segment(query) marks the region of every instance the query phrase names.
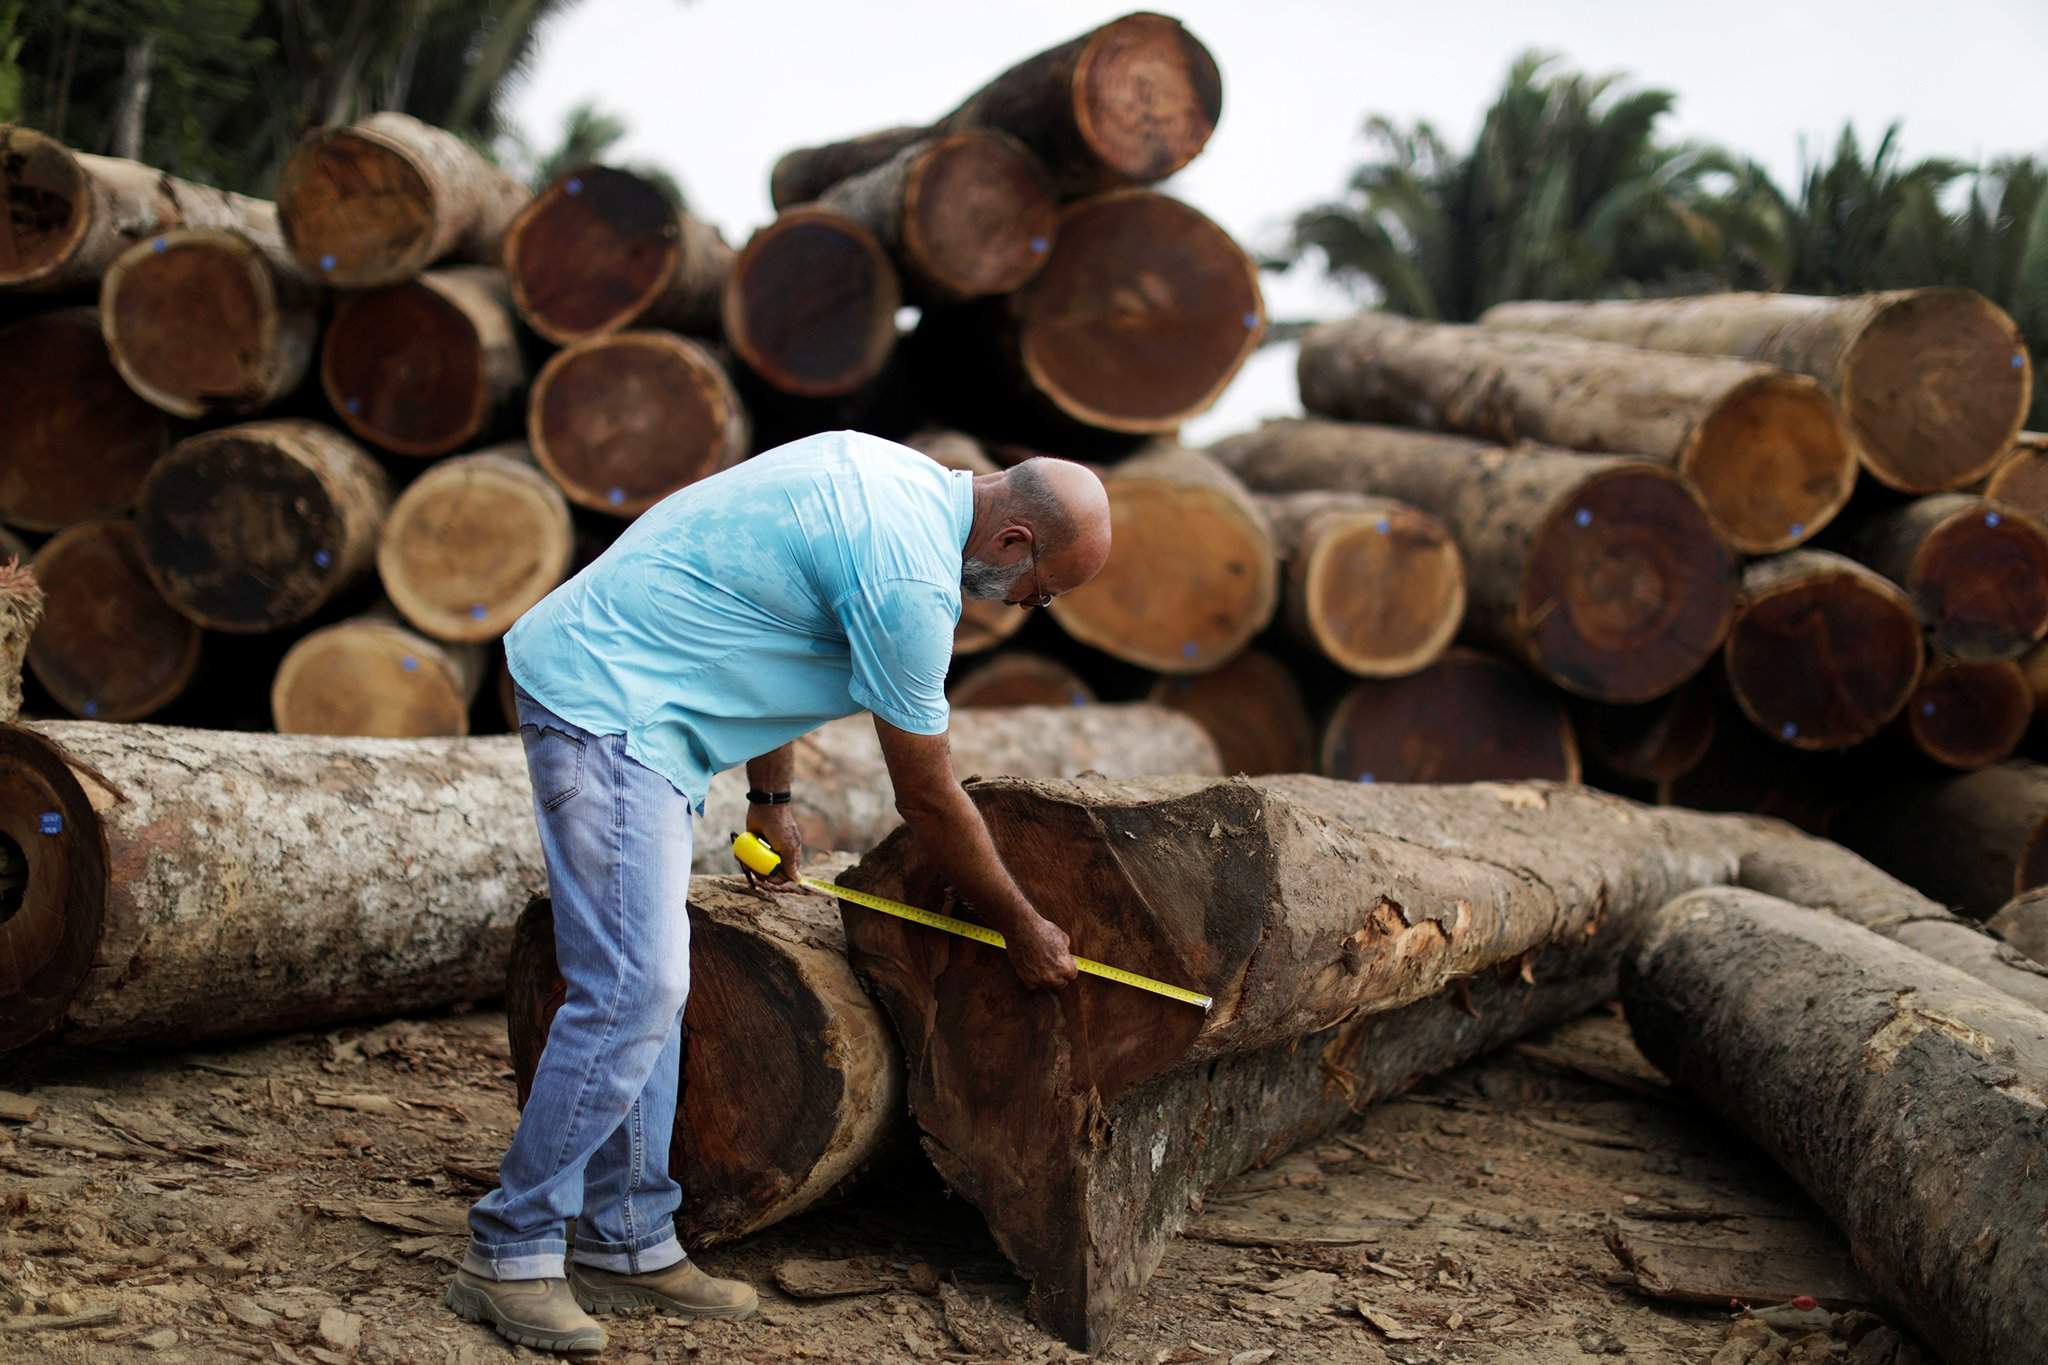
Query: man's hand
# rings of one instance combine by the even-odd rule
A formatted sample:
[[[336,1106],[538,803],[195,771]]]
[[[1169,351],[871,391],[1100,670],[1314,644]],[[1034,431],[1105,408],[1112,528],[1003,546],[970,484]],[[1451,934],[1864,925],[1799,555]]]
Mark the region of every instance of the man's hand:
[[[771,889],[804,891],[798,880],[804,847],[801,831],[789,804],[773,805],[749,805],[746,829],[772,846],[782,858],[774,873],[763,880]]]
[[[1012,966],[1021,983],[1031,989],[1057,988],[1073,980],[1078,973],[1066,933],[1048,920],[1036,914],[1019,929],[1006,935]]]

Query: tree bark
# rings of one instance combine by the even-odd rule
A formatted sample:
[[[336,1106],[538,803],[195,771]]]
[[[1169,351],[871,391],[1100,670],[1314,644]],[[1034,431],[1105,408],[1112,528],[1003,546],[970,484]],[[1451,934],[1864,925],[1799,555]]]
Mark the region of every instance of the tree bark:
[[[724,368],[705,346],[667,332],[639,331],[597,336],[556,353],[546,362],[528,394],[527,435],[539,463],[575,504],[621,518],[634,518],[674,491],[734,465],[748,454],[751,423]]]
[[[1239,653],[1272,620],[1278,601],[1278,568],[1274,542],[1263,514],[1236,479],[1205,454],[1163,444],[1127,461],[1105,474],[1112,526],[1111,555],[1090,583],[1057,597],[1047,609],[1068,635],[1124,661],[1165,673],[1198,673],[1214,669]]]
[[[575,550],[575,531],[567,503],[554,483],[540,471],[523,442],[437,462],[424,471],[395,499],[378,544],[377,568],[386,593],[408,624],[436,639],[467,643],[493,641],[568,576]]]
[[[1825,551],[1803,550],[1753,562],[1744,570],[1737,612],[1724,652],[1725,668],[1736,703],[1759,729],[1783,743],[1810,750],[1841,749],[1873,737],[1905,707],[1921,677],[1924,650],[1914,605],[1893,582],[1850,560]]]
[[[670,1164],[684,1188],[676,1218],[678,1235],[691,1249],[733,1241],[828,1201],[867,1172],[911,1150],[901,1052],[886,1020],[861,987],[845,955],[844,933],[834,900],[811,896],[756,896],[738,878],[701,876],[690,886],[691,975],[678,1110],[670,1140]],[[507,1018],[515,1078],[523,1107],[552,1019],[567,990],[557,970],[551,901],[536,896],[519,919],[508,977]],[[850,854],[829,854],[806,863],[809,874],[831,881],[852,861]]]
[[[1525,440],[1574,450],[1637,455],[1670,464],[1695,488],[1734,549],[1753,554],[1788,549],[1820,531],[1847,503],[1857,472],[1856,455],[1837,409],[1815,380],[1731,357],[1676,355],[1577,339],[1435,324],[1369,313],[1314,328],[1302,341],[1298,367],[1304,407],[1321,416],[1430,428],[1513,444]]]
[[[151,403],[179,417],[191,419],[254,414],[296,390],[308,371],[318,337],[321,291],[303,276],[276,229],[274,208],[266,204],[263,222],[252,218],[239,229],[173,229],[128,248],[107,267],[100,289],[100,323],[111,358],[130,387]]]
[[[1958,488],[1983,478],[2017,435],[2032,395],[2031,363],[2012,319],[1982,296],[1966,289],[1920,289],[1832,298],[1777,294],[1720,294],[1689,298],[1578,303],[1514,303],[1498,305],[1481,318],[1482,325],[1509,330],[1554,332],[1665,351],[1744,357],[1816,378],[1839,404],[1863,467],[1886,486],[1916,494]]]
[[[168,417],[131,390],[111,361],[94,308],[69,308],[36,315],[0,328],[0,369],[10,376],[10,400],[6,423],[7,456],[0,463],[0,519],[27,530],[47,531],[124,512],[133,504],[142,479],[170,446]]]
[[[844,908],[849,952],[897,1025],[924,1147],[953,1188],[978,1205],[1008,1256],[1032,1282],[1033,1317],[1084,1350],[1104,1344],[1175,1232],[1215,1182],[1327,1129],[1412,1080],[1608,997],[1635,925],[1684,890],[1746,879],[1793,883],[1838,913],[1927,929],[1936,951],[1959,945],[1986,955],[1979,970],[2048,1000],[2048,977],[1839,850],[1767,823],[1661,812],[1585,790],[1536,786],[1397,787],[1298,777],[1216,783],[1187,780],[975,783],[970,790],[1028,896],[1087,956],[1213,994],[1214,1009],[1202,1011],[1089,977],[1056,994],[1025,992],[999,953],[898,920]],[[895,835],[842,880],[859,889],[960,913],[910,837]]]
[[[484,676],[485,654],[479,646],[436,641],[404,627],[388,612],[376,611],[312,631],[294,644],[277,669],[270,692],[274,727],[283,734],[409,739],[469,734],[469,713]]]
[[[991,650],[1018,633],[1028,621],[1030,614],[997,600],[964,598],[954,638],[954,657]],[[954,430],[927,429],[907,437],[905,443],[946,467],[979,475],[998,473],[999,467],[975,438]]]
[[[285,238],[309,275],[339,288],[362,289],[405,282],[444,258],[494,265],[501,260],[500,242],[511,221],[532,197],[529,189],[452,134],[400,113],[383,111],[349,126],[311,130],[286,162],[279,180],[278,202]]]
[[[186,689],[198,668],[203,632],[168,603],[148,576],[134,522],[112,519],[76,524],[44,543],[33,564],[46,596],[44,620],[28,647],[28,664],[45,691],[71,715],[106,721],[138,721],[170,703]]]
[[[714,227],[692,216],[660,186],[627,170],[588,165],[559,177],[519,213],[506,232],[503,254],[514,304],[534,331],[559,346],[632,327],[663,327],[705,336],[717,335],[723,291],[733,266],[734,252]]]
[[[1643,461],[1585,455],[1530,446],[1500,447],[1459,438],[1371,425],[1325,421],[1275,421],[1214,446],[1211,453],[1258,491],[1339,490],[1396,497],[1444,520],[1461,548],[1468,582],[1467,622],[1478,641],[1522,659],[1568,691],[1603,702],[1642,702],[1667,694],[1697,672],[1719,646],[1734,612],[1735,564],[1698,497],[1673,471]]]
[[[1857,927],[1754,893],[1722,888],[1683,896],[1655,916],[1623,973],[1623,996],[1636,1040],[1647,1056],[1771,1154],[1845,1233],[1859,1269],[1892,1310],[1952,1361],[2048,1362],[2048,1255],[2038,1231],[2048,1220],[2048,1184],[2035,1171],[2048,1131],[2048,1016]]]
[[[2019,952],[2036,962],[2048,963],[2048,887],[2037,887],[2019,894],[1986,921],[1986,927]]]
[[[1695,769],[1714,743],[1718,722],[1713,686],[1701,677],[1658,700],[1631,706],[1616,706],[1575,700],[1567,707],[1573,730],[1585,754],[1610,774],[1633,781],[1655,784],[1675,781]]]
[[[1463,621],[1466,591],[1463,559],[1448,530],[1435,517],[1392,499],[1328,492],[1297,492],[1255,498],[1270,525],[1285,568],[1284,618],[1293,635],[1353,675],[1371,678],[1397,677],[1419,671],[1443,654]]]
[[[1918,753],[1948,768],[1970,770],[1984,768],[2010,757],[2024,738],[2033,717],[2033,695],[2020,664],[2009,660],[1977,661],[1938,657],[1931,660],[1904,710],[1902,721],[1906,736]]]
[[[1872,516],[1850,530],[1845,550],[1907,590],[1937,646],[1958,657],[1983,660],[2016,658],[2048,631],[2048,530],[2025,515],[1969,495],[1947,494],[1918,499]]]
[[[1125,184],[1156,182],[1186,165],[1204,146],[1221,112],[1221,77],[1208,50],[1175,19],[1135,12],[1014,65],[931,126],[890,129],[847,141],[786,153],[771,174],[771,195],[778,210],[820,198],[834,184],[890,159],[908,145],[937,134],[989,128],[1014,135],[1045,163],[1061,195],[1069,197]]]
[[[217,732],[157,726],[59,722],[0,730],[0,820],[30,864],[25,899],[0,933],[0,1050],[41,1038],[75,1044],[176,1043],[390,1016],[498,995],[517,906],[546,883],[522,752],[516,737],[394,742]]]
[[[1830,824],[1829,835],[1903,881],[1970,917],[1988,918],[2016,894],[2048,883],[2048,767],[2017,759],[1965,775],[1901,783],[1849,804]]]
[[[1050,657],[1024,650],[1006,650],[975,666],[947,687],[947,698],[952,707],[1081,706],[1097,701],[1094,692],[1074,671]]]
[[[785,210],[774,222],[756,231],[736,259],[723,298],[723,325],[728,342],[755,374],[779,391],[808,398],[848,395],[880,374],[896,343],[896,313],[902,302],[901,287],[887,253],[867,229],[843,213],[815,204]]]
[[[882,164],[837,184],[817,202],[860,222],[887,249],[913,298],[926,304],[949,303],[1014,291],[1031,279],[1048,260],[1058,223],[1058,206],[1042,165],[1014,139],[996,132],[970,131],[938,137],[908,146]]]
[[[143,128],[152,82],[152,69],[159,34],[154,30],[146,30],[130,40],[125,48],[119,100],[114,113],[114,133],[110,150],[114,156],[129,160],[140,158],[143,139]]]
[[[1342,695],[1322,731],[1319,771],[1327,777],[1356,782],[1429,783],[1537,780],[1577,783],[1582,775],[1579,746],[1561,698],[1513,663],[1460,646],[1421,671],[1405,677],[1356,683]]]
[[[1992,471],[1984,486],[1983,497],[2017,509],[2043,524],[2048,526],[2048,433],[2022,431],[2015,440],[2012,447]]]
[[[308,421],[274,419],[221,428],[188,438],[152,469],[140,492],[137,513],[146,565],[159,590],[179,611],[210,629],[239,633],[262,633],[301,621],[370,573],[390,500],[388,478],[367,452],[336,430]]]
[[[1153,685],[1147,700],[1183,713],[1197,721],[1215,742],[1225,774],[1261,775],[1312,771],[1315,765],[1314,727],[1308,706],[1291,668],[1259,649],[1247,649],[1219,668],[1203,674],[1162,677]]]
[[[177,227],[240,229],[274,220],[271,204],[178,180],[137,162],[70,151],[54,137],[17,125],[0,124],[0,184],[10,205],[20,206],[0,222],[0,289],[61,292],[96,282],[114,259],[133,244]]]
[[[0,724],[11,724],[19,718],[22,702],[21,680],[29,643],[41,622],[45,598],[32,569],[21,562],[19,552],[10,552],[7,558],[0,560]]]
[[[442,456],[488,436],[526,382],[526,371],[503,273],[480,265],[431,271],[404,283],[343,296],[328,325],[320,375],[330,404],[357,437],[396,454],[420,457]]]

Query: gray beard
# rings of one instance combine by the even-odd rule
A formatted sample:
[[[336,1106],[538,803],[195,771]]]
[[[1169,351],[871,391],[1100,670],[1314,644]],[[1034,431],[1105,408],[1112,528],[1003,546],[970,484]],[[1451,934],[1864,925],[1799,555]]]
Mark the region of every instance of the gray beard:
[[[999,600],[1005,598],[1027,569],[1029,563],[1020,559],[1015,565],[1003,566],[976,558],[968,558],[963,561],[961,580],[962,591],[967,597],[984,600]]]

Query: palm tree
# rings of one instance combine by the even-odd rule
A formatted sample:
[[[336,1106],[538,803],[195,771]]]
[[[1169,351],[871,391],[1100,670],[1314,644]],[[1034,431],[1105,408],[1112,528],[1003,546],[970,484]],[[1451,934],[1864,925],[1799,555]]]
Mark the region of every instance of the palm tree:
[[[1867,162],[1852,127],[1844,127],[1831,162],[1807,164],[1790,224],[1791,267],[1783,286],[1799,292],[1834,294],[1942,283],[1951,221],[1940,205],[1943,193],[1970,169],[1962,162],[1938,158],[1905,164],[1900,149],[1898,123],[1887,128]]]

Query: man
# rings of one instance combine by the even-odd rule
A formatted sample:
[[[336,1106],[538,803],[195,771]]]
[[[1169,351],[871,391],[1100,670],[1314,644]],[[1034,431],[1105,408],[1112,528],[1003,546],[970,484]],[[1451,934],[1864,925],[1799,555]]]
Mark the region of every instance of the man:
[[[750,828],[785,855],[776,879],[793,888],[803,848],[788,802],[795,736],[857,709],[872,712],[900,812],[931,858],[1008,943],[1018,977],[1034,988],[1064,985],[1076,972],[1064,933],[1037,914],[1003,866],[983,822],[950,768],[944,684],[962,593],[1034,608],[1094,577],[1110,551],[1109,505],[1099,480],[1083,466],[1041,457],[994,476],[947,470],[907,446],[841,431],[786,444],[672,495],[638,519],[604,555],[526,614],[505,637],[553,901],[558,961],[567,985],[496,1188],[471,1211],[471,1247],[446,1296],[450,1308],[524,1345],[571,1354],[602,1350],[606,1334],[588,1314],[641,1305],[688,1316],[748,1317],[759,1301],[747,1284],[708,1277],[687,1258],[672,1225],[681,1190],[666,1165],[677,1097],[681,1018],[688,987],[688,892],[693,826],[713,773],[746,761]],[[574,1262],[565,1268],[565,1221],[578,1218]]]

